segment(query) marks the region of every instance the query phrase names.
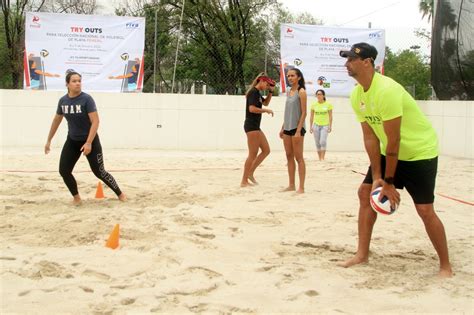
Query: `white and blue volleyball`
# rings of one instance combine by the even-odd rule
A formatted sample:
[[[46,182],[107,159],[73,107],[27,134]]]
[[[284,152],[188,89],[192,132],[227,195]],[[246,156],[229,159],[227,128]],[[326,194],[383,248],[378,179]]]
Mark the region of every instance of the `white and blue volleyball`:
[[[391,207],[390,202],[386,196],[383,197],[381,201],[379,201],[379,195],[382,189],[382,187],[377,187],[371,192],[370,199],[370,204],[373,210],[378,213],[386,215],[390,215],[396,211],[397,207]]]

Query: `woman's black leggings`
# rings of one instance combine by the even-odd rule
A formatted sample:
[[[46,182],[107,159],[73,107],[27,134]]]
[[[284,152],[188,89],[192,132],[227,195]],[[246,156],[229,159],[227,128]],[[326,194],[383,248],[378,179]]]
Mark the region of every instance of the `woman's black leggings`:
[[[61,153],[59,168],[59,172],[72,195],[74,196],[78,194],[78,190],[76,181],[72,173],[74,167],[81,155],[82,154],[81,149],[85,142],[86,141],[77,141],[73,140],[68,136]],[[121,193],[121,190],[113,177],[105,170],[101,144],[97,134],[92,143],[91,152],[86,156],[90,166],[95,176],[101,180],[115,192],[118,197]]]

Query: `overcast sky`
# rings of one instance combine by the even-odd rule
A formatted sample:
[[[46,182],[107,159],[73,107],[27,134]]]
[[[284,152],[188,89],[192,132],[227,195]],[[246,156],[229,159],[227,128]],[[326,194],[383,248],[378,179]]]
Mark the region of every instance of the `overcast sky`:
[[[414,30],[418,28],[430,29],[431,27],[426,18],[422,20],[421,15],[418,8],[419,0],[310,0],[279,0],[290,12],[297,13],[309,12],[316,18],[323,20],[324,25],[329,26],[334,26],[364,28],[368,27],[370,21],[372,28],[386,29],[386,45],[396,51],[408,48],[413,45],[418,45],[422,47],[421,50],[424,54],[430,54],[430,47],[428,42],[419,38],[414,35]],[[114,12],[113,7],[120,0],[97,0],[103,7],[101,14],[111,14]]]

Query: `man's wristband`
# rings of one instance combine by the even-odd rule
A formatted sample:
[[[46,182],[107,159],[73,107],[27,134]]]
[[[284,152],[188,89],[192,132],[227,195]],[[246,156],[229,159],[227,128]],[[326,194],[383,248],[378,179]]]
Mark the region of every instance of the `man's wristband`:
[[[384,179],[385,183],[389,184],[390,185],[394,185],[394,177],[387,177],[385,178]]]

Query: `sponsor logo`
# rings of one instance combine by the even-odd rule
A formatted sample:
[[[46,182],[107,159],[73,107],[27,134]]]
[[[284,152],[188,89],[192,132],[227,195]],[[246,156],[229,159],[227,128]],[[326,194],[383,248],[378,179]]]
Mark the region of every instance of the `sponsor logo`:
[[[288,26],[284,35],[285,38],[294,38],[294,30],[291,28],[289,27]]]
[[[369,38],[373,39],[377,38],[381,38],[381,36],[380,32],[372,32],[374,33],[369,33]]]
[[[361,111],[365,111],[366,107],[364,103],[365,102],[360,102],[360,106],[359,106]]]
[[[303,63],[301,59],[297,58],[294,59],[294,64],[297,66],[299,66]]]
[[[139,24],[138,23],[128,22],[130,23],[126,23],[126,29],[135,29],[139,27]]]
[[[34,15],[32,18],[31,23],[29,26],[31,28],[40,28],[41,26],[42,25],[38,22],[40,22],[40,18],[38,16]]]

